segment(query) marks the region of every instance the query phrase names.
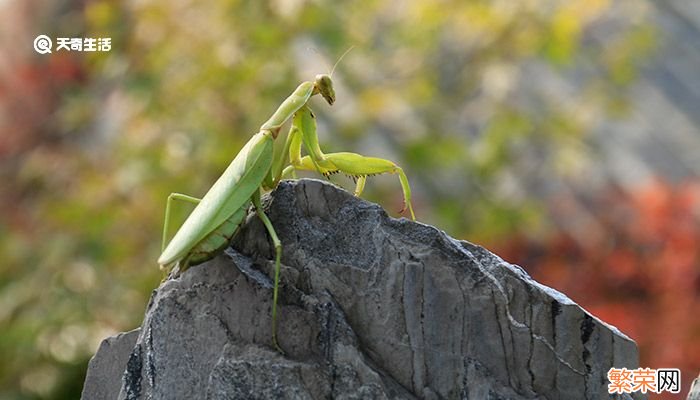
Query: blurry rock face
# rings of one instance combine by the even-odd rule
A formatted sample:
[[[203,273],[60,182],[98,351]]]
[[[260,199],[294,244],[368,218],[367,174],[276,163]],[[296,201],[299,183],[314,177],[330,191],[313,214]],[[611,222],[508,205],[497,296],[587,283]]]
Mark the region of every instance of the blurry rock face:
[[[693,380],[689,393],[687,397],[687,400],[700,400],[700,374],[698,377]]]
[[[271,349],[270,317],[272,294],[273,249],[263,226],[252,213],[229,251],[209,262],[189,269],[177,279],[167,281],[154,292],[139,332],[108,340],[109,346],[103,345],[90,363],[83,399],[411,399],[608,399],[607,372],[611,367],[632,369],[638,366],[637,346],[626,336],[587,313],[561,293],[537,283],[524,272],[481,247],[451,238],[437,228],[401,219],[390,219],[380,207],[355,197],[327,183],[310,180],[283,182],[267,200],[266,209],[283,244],[282,289],[278,336],[285,356]],[[99,387],[110,388],[111,393],[98,392]]]

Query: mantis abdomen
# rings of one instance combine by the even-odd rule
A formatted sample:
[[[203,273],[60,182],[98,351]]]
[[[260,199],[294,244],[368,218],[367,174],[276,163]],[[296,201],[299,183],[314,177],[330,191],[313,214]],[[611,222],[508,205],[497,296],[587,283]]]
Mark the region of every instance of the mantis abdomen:
[[[225,237],[230,237],[245,217],[253,196],[259,194],[260,184],[268,173],[272,164],[273,148],[271,131],[261,131],[252,138],[235,158],[221,176],[200,201],[164,250],[158,261],[162,267],[168,268],[178,264],[181,273],[190,266],[213,257],[218,249],[225,245]]]
[[[228,219],[216,229],[210,233],[192,248],[187,263],[190,265],[196,265],[209,260],[225,248],[237,232],[247,215],[248,209],[250,205],[249,201]],[[187,266],[180,266],[182,267],[187,268]]]

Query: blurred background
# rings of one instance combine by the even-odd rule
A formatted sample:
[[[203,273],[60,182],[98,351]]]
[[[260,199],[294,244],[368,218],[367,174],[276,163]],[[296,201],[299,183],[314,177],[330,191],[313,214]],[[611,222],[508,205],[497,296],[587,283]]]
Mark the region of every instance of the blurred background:
[[[162,278],[156,265],[166,196],[174,191],[201,196],[253,133],[300,82],[329,71],[342,53],[355,46],[334,71],[338,102],[332,107],[313,99],[324,151],[353,151],[394,160],[405,169],[412,185],[417,218],[458,238],[484,245],[507,260],[522,266],[536,279],[563,292],[597,316],[620,329],[639,343],[642,367],[680,367],[684,393],[700,369],[700,116],[700,3],[691,1],[587,0],[374,1],[344,2],[325,0],[220,1],[169,0],[0,0],[0,377],[1,399],[78,399],[88,360],[104,337],[139,326],[150,293]],[[392,216],[401,208],[401,188],[393,175],[369,179],[364,197],[383,205]],[[104,52],[55,51],[56,37],[111,38],[111,50]],[[41,33],[54,39],[53,53],[36,54],[31,43]],[[351,190],[351,182],[335,177],[333,181]]]

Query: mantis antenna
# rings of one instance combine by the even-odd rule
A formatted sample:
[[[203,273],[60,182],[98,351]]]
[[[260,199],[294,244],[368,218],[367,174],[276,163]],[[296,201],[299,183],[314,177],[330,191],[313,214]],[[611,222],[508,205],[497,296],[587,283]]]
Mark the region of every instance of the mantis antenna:
[[[355,45],[352,45],[340,56],[332,68],[329,74],[329,76],[331,79],[336,68],[342,60],[350,51],[354,49]],[[311,50],[322,56],[321,52],[316,48],[314,47],[307,47],[307,50]]]
[[[329,74],[330,77],[332,78],[334,72],[337,66],[342,60],[350,51],[354,49],[355,45],[352,45],[341,55],[334,65]]]

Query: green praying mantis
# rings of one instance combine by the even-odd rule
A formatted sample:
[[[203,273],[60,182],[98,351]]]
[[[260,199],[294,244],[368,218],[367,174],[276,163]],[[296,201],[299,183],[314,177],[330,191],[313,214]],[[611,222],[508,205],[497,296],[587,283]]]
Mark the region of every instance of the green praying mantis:
[[[282,245],[271,222],[261,207],[261,191],[273,189],[281,179],[297,170],[316,171],[325,176],[340,172],[356,179],[355,195],[359,196],[363,190],[367,176],[387,173],[398,174],[404,197],[404,210],[409,210],[412,220],[416,220],[411,203],[411,192],[408,180],[402,169],[391,161],[347,152],[324,154],[319,146],[315,117],[308,104],[311,97],[320,94],[330,106],[335,102],[335,93],[330,75],[320,74],[314,80],[301,83],[243,147],[220,177],[201,199],[178,193],[171,193],[167,199],[163,232],[162,253],[157,261],[161,269],[178,274],[190,267],[211,259],[226,247],[244,222],[251,204],[269,234],[275,249],[275,260],[272,314],[272,345],[282,353],[277,341],[276,320]],[[192,203],[197,205],[167,245],[167,234],[169,230],[171,204],[175,200]],[[273,145],[282,127],[291,118],[292,122],[282,151],[274,152]],[[302,144],[308,155],[301,156]]]

